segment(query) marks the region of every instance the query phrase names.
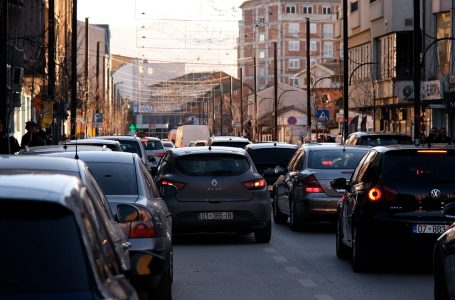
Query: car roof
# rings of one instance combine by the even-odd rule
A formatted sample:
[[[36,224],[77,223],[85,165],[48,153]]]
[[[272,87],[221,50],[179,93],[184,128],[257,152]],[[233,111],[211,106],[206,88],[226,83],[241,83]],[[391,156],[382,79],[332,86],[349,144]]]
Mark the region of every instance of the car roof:
[[[274,148],[281,148],[296,149],[300,148],[296,145],[294,144],[285,143],[281,142],[266,142],[262,143],[253,143],[249,144],[244,148],[247,149],[255,149]]]
[[[419,146],[415,145],[407,145],[397,144],[385,146],[378,146],[371,148],[379,152],[399,151],[414,150],[448,150],[455,151],[455,145],[451,145],[438,143],[439,144],[431,144],[431,147],[428,147],[428,145],[423,145]]]
[[[79,172],[79,164],[76,160],[72,159],[64,158],[48,157],[40,155],[26,155],[22,156],[10,155],[0,155],[0,170],[4,169],[27,170],[41,170],[60,171]],[[69,152],[72,153],[72,158],[74,158],[75,152]]]
[[[76,148],[76,144],[60,144],[58,145],[49,145],[29,147],[20,150],[18,154],[36,154],[40,153],[61,152],[74,151]],[[112,151],[112,150],[108,148],[101,145],[77,145],[78,152],[79,151],[108,151],[106,152]]]
[[[215,141],[227,141],[244,142],[250,142],[250,140],[246,138],[242,137],[232,136],[212,136],[214,137],[210,137],[210,139],[212,142]]]
[[[246,153],[245,149],[240,148],[221,146],[200,146],[198,147],[187,147],[173,148],[168,150],[175,154],[177,156],[181,156],[195,154],[209,154],[213,153],[224,154],[234,154],[245,155]]]
[[[162,142],[162,140],[158,138],[154,137],[144,137],[142,138],[140,139],[143,140],[145,139],[146,140],[158,141]]]
[[[100,139],[117,140],[133,140],[140,141],[140,138],[136,136],[126,135],[115,135],[113,136],[101,136],[91,137],[94,139]]]
[[[333,143],[322,143],[320,144],[304,144],[300,147],[302,148],[306,148],[311,149],[311,151],[323,150],[334,149],[347,149],[355,151],[358,150],[362,150],[367,151],[371,149],[371,147],[356,146],[352,145],[346,146],[341,144]]]
[[[382,136],[403,136],[410,137],[409,135],[399,132],[362,132],[358,131],[360,132],[354,132],[349,135],[366,136],[376,136],[374,135]]]
[[[107,144],[119,144],[119,142],[115,140],[109,139],[108,139],[89,138],[85,139],[71,140],[60,142],[60,144],[66,144],[64,143],[71,144],[77,144],[75,143],[82,144],[88,143]]]
[[[57,203],[70,209],[75,206],[74,203],[74,194],[79,194],[82,186],[80,181],[77,177],[59,174],[12,174],[0,174],[0,198],[10,200],[30,200]]]
[[[86,162],[106,162],[125,163],[129,164],[133,163],[133,158],[135,155],[140,159],[135,153],[114,151],[109,152],[89,151],[79,152],[78,155],[79,159]],[[56,153],[44,154],[49,156],[74,158],[75,152],[64,152],[60,153]]]

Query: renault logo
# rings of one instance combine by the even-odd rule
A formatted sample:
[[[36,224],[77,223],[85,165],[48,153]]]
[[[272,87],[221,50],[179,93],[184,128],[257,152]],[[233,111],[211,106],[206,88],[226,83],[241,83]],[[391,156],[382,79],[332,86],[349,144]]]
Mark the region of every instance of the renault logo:
[[[215,188],[216,187],[218,183],[216,179],[213,179],[211,182],[212,186]]]
[[[438,189],[432,189],[430,192],[430,194],[431,198],[435,199],[439,199],[441,196],[441,191]]]

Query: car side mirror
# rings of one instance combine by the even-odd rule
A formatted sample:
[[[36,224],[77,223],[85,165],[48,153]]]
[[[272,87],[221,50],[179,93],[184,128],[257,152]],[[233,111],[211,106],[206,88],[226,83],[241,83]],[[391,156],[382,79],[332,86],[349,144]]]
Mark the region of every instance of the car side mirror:
[[[348,186],[347,181],[345,178],[336,178],[330,182],[331,187],[336,190],[346,190]]]
[[[139,211],[135,206],[128,204],[118,204],[116,214],[115,213],[116,220],[121,223],[126,223],[139,220],[140,216]]]
[[[444,206],[443,214],[444,212],[444,217],[451,219],[455,219],[455,203],[449,203]]]
[[[276,166],[274,170],[275,172],[275,174],[281,175],[285,175],[287,171],[286,169],[280,166]]]

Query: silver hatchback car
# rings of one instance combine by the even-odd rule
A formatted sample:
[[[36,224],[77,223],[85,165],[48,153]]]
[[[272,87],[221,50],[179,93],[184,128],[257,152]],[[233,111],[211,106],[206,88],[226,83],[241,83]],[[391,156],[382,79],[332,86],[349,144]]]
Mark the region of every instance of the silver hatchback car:
[[[159,164],[155,180],[160,189],[162,196],[172,213],[174,233],[197,232],[232,232],[249,233],[253,232],[257,243],[269,243],[271,236],[271,201],[265,180],[257,171],[253,162],[247,152],[243,149],[230,147],[208,147],[192,147],[169,149]]]

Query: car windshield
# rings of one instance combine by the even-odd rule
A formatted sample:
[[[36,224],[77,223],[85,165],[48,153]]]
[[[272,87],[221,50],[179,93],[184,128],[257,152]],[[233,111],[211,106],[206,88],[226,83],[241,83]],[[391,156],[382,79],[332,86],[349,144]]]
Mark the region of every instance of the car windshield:
[[[310,151],[309,158],[308,167],[314,169],[354,169],[367,151],[367,149],[347,149],[339,148],[341,149],[319,150],[321,149]]]
[[[215,141],[211,143],[211,146],[221,146],[230,147],[243,148],[250,143],[246,142],[242,142],[226,141]]]
[[[89,281],[90,275],[85,252],[78,227],[72,212],[59,205],[33,201],[15,201],[1,200],[0,205],[0,234],[2,238],[2,245],[0,249],[0,295],[7,293],[33,293],[90,291],[91,285]]]
[[[94,162],[86,162],[89,167],[94,175],[97,181],[103,190],[106,195],[138,195],[138,189],[135,168],[134,164],[116,163]]]
[[[369,136],[364,136],[360,138],[360,145],[370,146],[372,147],[379,146],[383,146],[397,144],[413,144],[413,143],[411,138],[407,136],[379,135],[367,135]]]
[[[391,151],[384,156],[383,163],[383,170],[381,179],[384,183],[388,183],[392,184],[398,182],[408,184],[455,184],[455,179],[453,175],[453,171],[455,168],[455,153],[451,152],[445,153],[436,153],[428,152],[418,153],[415,151]]]
[[[144,146],[145,150],[161,150],[163,149],[163,145],[162,145],[161,141],[154,140],[150,140],[144,139],[141,141]]]
[[[210,155],[204,154],[202,155],[190,155],[179,157],[176,161],[176,166],[177,170],[186,175],[193,176],[230,176],[239,175],[247,171],[250,167],[247,158],[244,156],[239,155],[217,154]]]
[[[163,146],[169,148],[173,148],[174,146],[172,143],[168,142],[163,142]]]
[[[255,164],[269,164],[280,165],[284,166],[287,165],[291,158],[293,156],[297,149],[293,148],[261,148],[257,149],[250,149],[248,152]]]
[[[134,140],[119,140],[119,141],[124,152],[136,153],[137,154],[141,157],[142,157],[142,153],[138,142]]]

